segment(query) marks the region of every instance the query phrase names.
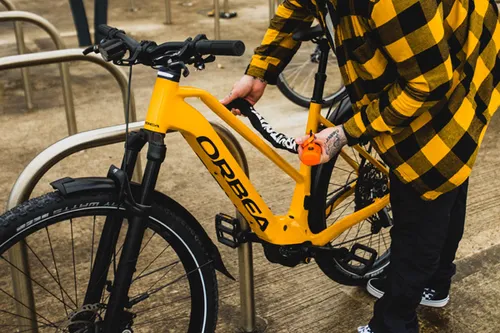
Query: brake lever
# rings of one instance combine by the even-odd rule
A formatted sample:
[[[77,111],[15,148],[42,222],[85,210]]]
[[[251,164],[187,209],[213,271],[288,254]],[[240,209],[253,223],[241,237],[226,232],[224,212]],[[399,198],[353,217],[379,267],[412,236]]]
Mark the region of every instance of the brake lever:
[[[216,59],[216,57],[212,55],[207,56],[209,57],[204,58],[200,56],[196,56],[193,62],[196,69],[200,70],[204,70],[205,68],[205,64],[208,63],[214,62]]]
[[[83,50],[83,55],[87,55],[93,52],[97,54],[101,53],[99,51],[98,45],[91,45]]]

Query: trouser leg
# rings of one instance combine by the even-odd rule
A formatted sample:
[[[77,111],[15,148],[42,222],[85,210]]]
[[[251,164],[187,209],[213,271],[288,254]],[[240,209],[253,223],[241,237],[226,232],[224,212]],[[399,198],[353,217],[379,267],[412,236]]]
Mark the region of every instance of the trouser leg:
[[[445,194],[432,201],[424,201],[411,186],[403,184],[395,175],[391,173],[391,204],[394,222],[391,232],[391,263],[389,267],[384,296],[375,303],[374,314],[369,326],[377,333],[418,333],[418,322],[416,309],[420,301],[423,290],[439,268],[440,264],[441,254],[447,240],[452,211],[459,193],[459,188]]]
[[[456,267],[454,262],[459,243],[462,238],[464,231],[466,212],[466,207],[468,188],[468,180],[458,189],[457,198],[451,212],[450,221],[447,238],[440,257],[440,263],[438,269],[427,286],[438,291],[446,294],[449,293],[452,278],[456,271]]]

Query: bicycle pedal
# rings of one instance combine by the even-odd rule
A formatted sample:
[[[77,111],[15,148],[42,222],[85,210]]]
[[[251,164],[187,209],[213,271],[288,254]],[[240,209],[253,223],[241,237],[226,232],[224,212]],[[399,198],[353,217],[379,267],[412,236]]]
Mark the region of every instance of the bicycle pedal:
[[[354,244],[349,252],[343,261],[351,266],[351,269],[355,271],[358,275],[363,276],[372,268],[378,255],[377,251],[360,243]],[[358,266],[354,266],[349,263],[353,261],[357,262],[363,265]],[[370,256],[366,259],[365,257],[366,252]]]
[[[226,214],[220,213],[215,216],[215,223],[217,238],[219,242],[232,248],[237,248],[242,242],[242,233],[239,220]]]

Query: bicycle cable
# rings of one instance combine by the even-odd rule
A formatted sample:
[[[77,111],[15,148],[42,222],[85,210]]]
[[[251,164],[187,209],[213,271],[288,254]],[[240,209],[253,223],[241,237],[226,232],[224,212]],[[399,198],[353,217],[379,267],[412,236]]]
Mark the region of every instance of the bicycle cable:
[[[128,149],[129,129],[129,118],[130,108],[131,90],[132,76],[132,72],[133,64],[130,64],[129,69],[128,83],[127,92],[127,99],[125,116],[126,128],[125,149],[125,161],[128,161]]]

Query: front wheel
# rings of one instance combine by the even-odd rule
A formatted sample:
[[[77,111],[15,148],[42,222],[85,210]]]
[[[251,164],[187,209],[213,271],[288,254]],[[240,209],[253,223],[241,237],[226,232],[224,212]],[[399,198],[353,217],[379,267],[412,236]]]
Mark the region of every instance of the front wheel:
[[[29,331],[29,326],[33,324],[26,313],[32,313],[40,332],[102,332],[102,324],[119,257],[122,250],[127,227],[127,217],[124,209],[116,205],[116,194],[93,192],[64,197],[57,191],[29,201],[0,216],[0,317],[0,332],[20,332]],[[217,318],[217,280],[212,260],[195,232],[186,221],[185,217],[170,208],[153,204],[129,293],[129,308],[125,309],[121,322],[115,324],[139,332],[214,332]],[[93,304],[84,304],[90,274],[95,264],[97,247],[106,218],[115,221],[122,221],[116,244],[108,264],[106,283],[99,301]],[[30,278],[33,289],[35,308],[26,309],[25,303],[18,298],[11,279],[11,272],[26,277],[8,254],[8,250],[21,243],[25,244],[30,270]],[[20,314],[19,307],[25,310]]]

